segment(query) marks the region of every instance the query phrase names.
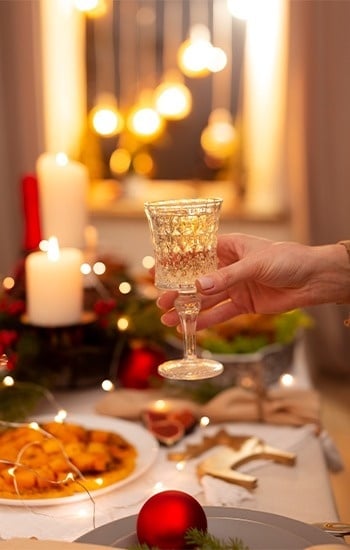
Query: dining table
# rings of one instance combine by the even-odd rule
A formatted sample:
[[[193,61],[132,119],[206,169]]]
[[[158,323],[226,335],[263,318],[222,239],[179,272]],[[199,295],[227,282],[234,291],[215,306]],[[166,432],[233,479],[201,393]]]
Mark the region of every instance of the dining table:
[[[96,404],[102,401],[106,393],[100,385],[92,387],[54,391],[55,401],[67,411],[67,420],[81,421],[105,429],[120,429],[139,445],[141,465],[130,478],[114,485],[107,490],[93,494],[83,494],[77,497],[49,500],[37,504],[28,501],[0,499],[0,514],[1,520],[0,537],[7,539],[14,537],[31,537],[64,541],[74,541],[113,521],[137,515],[144,504],[152,495],[163,490],[174,489],[186,492],[195,498],[204,507],[234,508],[244,511],[269,513],[310,524],[335,521],[339,519],[330,481],[329,452],[337,455],[337,449],[325,431],[317,431],[313,425],[293,426],[275,425],[264,422],[226,422],[219,425],[200,425],[173,446],[160,445],[140,420],[132,421],[101,414],[96,409]],[[295,465],[288,465],[261,458],[242,465],[239,471],[256,477],[257,483],[253,489],[248,489],[221,479],[206,475],[200,478],[197,474],[197,459],[181,463],[169,460],[169,451],[182,451],[188,444],[198,443],[205,437],[212,437],[218,429],[224,429],[233,434],[254,436],[274,447],[296,455]],[[311,383],[304,350],[302,346],[294,354],[293,373],[293,383],[299,387],[310,387]],[[42,400],[35,411],[34,418],[49,417],[55,413],[51,400]]]

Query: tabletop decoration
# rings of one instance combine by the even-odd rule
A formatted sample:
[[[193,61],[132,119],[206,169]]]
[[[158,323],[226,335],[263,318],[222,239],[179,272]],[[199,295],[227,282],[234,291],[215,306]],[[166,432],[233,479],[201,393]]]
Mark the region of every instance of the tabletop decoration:
[[[194,528],[190,528],[185,532],[184,537],[187,547],[206,550],[249,550],[249,547],[245,545],[241,539],[230,537],[226,539],[222,539],[207,532]],[[140,544],[131,546],[130,550],[163,550],[154,546],[151,548],[146,544]],[[310,550],[314,550],[311,547]]]
[[[107,378],[117,385],[123,384],[136,387],[144,387],[159,383],[159,377],[153,376],[156,370],[157,359],[162,352],[162,344],[165,340],[165,327],[161,324],[158,309],[153,298],[146,297],[139,289],[139,280],[130,274],[125,264],[116,257],[97,255],[93,268],[97,266],[102,271],[99,275],[92,273],[90,281],[83,289],[83,311],[91,314],[70,326],[39,326],[29,322],[25,315],[27,301],[26,274],[27,265],[26,258],[21,258],[15,266],[12,276],[4,278],[0,295],[0,354],[7,353],[7,368],[17,381],[31,381],[48,389],[85,387],[101,383]],[[13,394],[13,411],[21,400]],[[38,400],[40,395],[33,391],[33,400]],[[0,415],[5,414],[0,399]]]
[[[282,464],[290,466],[295,465],[296,459],[295,453],[287,452],[269,445],[259,438],[251,436],[237,436],[229,434],[224,430],[219,430],[218,432],[209,437],[204,437],[201,443],[188,447],[184,453],[169,453],[168,458],[175,461],[184,460],[198,456],[202,454],[211,448],[219,447],[216,453],[212,454],[200,462],[197,467],[197,473],[200,478],[206,475],[208,475],[239,485],[248,489],[254,489],[258,483],[257,477],[253,476],[237,471],[239,466],[248,462],[259,459],[270,460]]]
[[[187,409],[202,423],[205,418],[208,423],[214,424],[225,422],[262,422],[277,425],[302,426],[308,424],[314,425],[317,432],[320,428],[320,396],[316,390],[293,387],[283,387],[267,388],[265,395],[258,395],[250,389],[234,386],[221,391],[204,402],[197,402],[193,397],[185,396],[181,393],[176,393],[177,389],[164,386],[159,389],[152,389],[140,391],[128,388],[118,388],[114,391],[103,396],[101,400],[95,404],[95,408],[98,413],[133,420],[140,420],[144,411],[154,407],[154,401],[166,402],[168,407],[174,411],[181,409]]]
[[[73,247],[83,249],[85,245],[85,228],[87,224],[87,198],[89,179],[88,170],[83,164],[69,159],[65,153],[61,152],[55,155],[50,153],[44,153],[37,158],[36,169],[39,185],[40,209],[42,236],[45,240],[55,234],[62,247]]]
[[[103,404],[96,404],[103,414],[119,415],[118,406],[123,403],[124,410],[120,416],[131,414],[133,419],[140,420],[140,403],[144,409],[154,399],[173,397],[184,400],[189,411],[198,405],[208,407],[208,415],[214,423],[217,413],[211,409],[213,397],[228,398],[219,380],[221,375],[214,379],[184,386],[172,384],[172,381],[166,381],[157,374],[157,366],[164,356],[170,357],[174,350],[169,344],[170,338],[174,339],[175,330],[164,327],[160,321],[160,314],[156,304],[153,282],[148,274],[132,275],[126,265],[116,256],[100,255],[97,250],[89,267],[89,275],[84,275],[83,302],[83,312],[89,313],[73,326],[37,326],[25,317],[28,299],[26,284],[26,257],[20,259],[14,267],[13,274],[3,279],[0,297],[0,352],[7,355],[7,367],[16,381],[31,381],[45,388],[79,388],[109,382],[109,392],[106,396]],[[301,424],[316,413],[310,409],[315,400],[303,400],[303,395],[290,392],[279,401],[279,396],[267,395],[264,412],[266,421],[291,422],[291,413],[296,405],[296,412],[292,421]],[[241,393],[234,392],[223,408],[219,403],[214,404],[233,418],[241,416]],[[253,418],[257,411],[255,394],[248,387],[243,398],[249,418]],[[133,412],[128,413],[130,403],[123,401],[123,391],[127,400],[129,396],[127,390],[140,390]],[[7,399],[13,399],[11,408],[14,412],[17,406],[23,416],[22,398],[14,391]],[[302,314],[294,314],[290,318],[289,329],[294,331],[304,318]],[[25,401],[33,403],[40,399],[41,392],[27,389],[27,393],[32,392],[31,400],[28,395]],[[224,386],[238,391],[237,382],[232,380]],[[154,398],[150,397],[149,390],[158,388],[162,390]],[[0,398],[0,416],[6,413]],[[207,411],[196,409],[200,419]],[[235,371],[234,366],[224,370],[233,375]],[[300,418],[300,412],[304,405],[305,413]],[[118,401],[113,392],[118,392]]]
[[[22,194],[23,219],[24,223],[24,232],[23,247],[24,251],[31,251],[37,249],[41,240],[41,228],[40,219],[39,198],[38,183],[36,175],[32,174],[25,174],[21,180]]]
[[[29,254],[25,259],[26,287],[26,300],[28,321],[35,326],[50,327],[67,326],[79,324],[82,315],[83,305],[83,276],[81,272],[81,266],[83,262],[83,254],[79,249],[71,248],[60,248],[56,237],[49,237],[47,252],[36,251]]]
[[[179,408],[175,410],[169,407],[166,400],[160,399],[150,404],[148,409],[144,410],[141,415],[143,423],[147,428],[156,438],[162,445],[170,446],[178,442],[186,435],[192,432],[198,422],[198,419],[189,408]]]
[[[191,547],[185,539],[185,534],[188,529],[193,528],[206,532],[207,530],[207,518],[204,510],[198,501],[193,497],[185,492],[174,490],[162,491],[150,497],[143,505],[139,512],[137,519],[136,530],[138,539],[141,544],[145,543],[153,547],[158,547],[162,549],[183,549]],[[161,521],[153,521],[158,517],[162,517]]]
[[[208,436],[204,435],[200,442],[191,444],[187,444],[184,451],[174,451],[168,453],[168,459],[178,463],[193,459],[198,457],[217,447],[216,451],[200,461],[197,465],[197,474],[200,479],[204,476],[208,475],[237,485],[249,490],[256,489],[258,482],[258,478],[249,474],[238,471],[237,468],[243,464],[259,459],[270,460],[282,464],[290,466],[294,466],[296,461],[296,454],[269,445],[260,438],[254,436],[230,434],[224,429],[219,429],[218,431]]]
[[[175,490],[164,490],[150,497],[143,505],[138,514],[136,522],[136,534],[140,545],[133,546],[132,550],[146,550],[150,548],[154,550],[183,550],[191,548],[204,548],[208,550],[249,550],[242,541],[233,537],[226,541],[222,541],[208,532],[208,523],[205,510],[195,498],[186,492]],[[161,517],[163,521],[153,521],[156,517]]]

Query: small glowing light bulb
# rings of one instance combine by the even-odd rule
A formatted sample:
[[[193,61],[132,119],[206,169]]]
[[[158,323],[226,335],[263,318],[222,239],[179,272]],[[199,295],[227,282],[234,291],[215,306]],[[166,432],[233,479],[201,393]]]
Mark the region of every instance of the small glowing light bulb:
[[[55,416],[55,421],[58,422],[62,422],[66,419],[67,415],[67,411],[63,409],[60,409]]]
[[[113,390],[114,389],[114,385],[112,381],[107,379],[101,383],[101,387],[104,391],[108,391],[108,392]]]
[[[129,320],[125,317],[120,317],[117,322],[117,326],[120,331],[125,331],[128,329],[129,325]]]
[[[150,256],[145,256],[142,261],[142,263],[143,267],[147,269],[151,269],[155,265],[155,261],[154,257]]]
[[[106,269],[106,267],[104,263],[102,262],[96,262],[93,266],[93,270],[96,275],[101,275],[105,273]]]
[[[129,282],[122,282],[121,284],[120,282],[119,289],[120,293],[125,295],[130,293],[132,288]]]
[[[2,381],[3,385],[9,387],[14,386],[15,382],[12,376],[6,376]]]

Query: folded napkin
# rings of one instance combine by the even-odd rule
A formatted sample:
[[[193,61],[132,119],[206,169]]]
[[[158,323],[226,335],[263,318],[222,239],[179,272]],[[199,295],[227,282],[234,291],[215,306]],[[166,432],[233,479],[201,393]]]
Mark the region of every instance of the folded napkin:
[[[255,499],[253,494],[245,488],[236,485],[228,484],[227,482],[205,475],[201,480],[206,502],[214,506],[221,506],[236,507],[245,502],[254,501]]]
[[[99,414],[114,416],[130,420],[140,420],[143,411],[153,407],[157,400],[165,400],[169,410],[189,409],[198,419],[204,416],[209,417],[211,424],[227,422],[259,422],[272,425],[289,426],[295,427],[309,425],[313,426],[313,431],[320,436],[320,441],[329,469],[334,472],[342,470],[343,463],[336,446],[328,433],[321,426],[321,405],[319,393],[312,389],[305,389],[289,387],[271,388],[261,395],[240,387],[233,387],[222,391],[205,404],[199,404],[189,399],[178,398],[165,390],[140,390],[120,388],[108,393],[96,404],[95,409]]]
[[[313,390],[290,388],[282,388],[270,389],[261,395],[249,390],[238,387],[232,387],[222,391],[209,401],[201,405],[190,400],[174,397],[165,390],[139,390],[119,388],[107,394],[96,404],[95,408],[97,413],[133,420],[140,419],[142,411],[151,408],[153,403],[160,399],[166,400],[168,408],[176,410],[183,408],[190,410],[199,418],[207,415],[212,423],[236,421],[258,421],[273,424],[299,426],[312,423],[318,426],[320,421],[320,403],[319,394]]]

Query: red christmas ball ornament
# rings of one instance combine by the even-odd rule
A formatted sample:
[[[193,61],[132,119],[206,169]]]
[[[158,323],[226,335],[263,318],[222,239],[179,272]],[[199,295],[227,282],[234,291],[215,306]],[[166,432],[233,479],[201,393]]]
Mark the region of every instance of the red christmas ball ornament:
[[[136,529],[137,536],[140,544],[146,544],[151,547],[156,547],[162,550],[170,550],[190,548],[185,539],[186,532],[192,527],[205,532],[207,531],[207,519],[203,508],[195,498],[184,492],[176,490],[167,490],[154,495],[144,503],[138,515]]]
[[[164,380],[158,373],[158,365],[165,360],[165,355],[163,351],[157,348],[139,341],[136,341],[131,343],[129,348],[121,360],[118,370],[118,380],[121,386],[126,388],[145,389],[150,387],[152,379],[156,378],[160,380]]]

